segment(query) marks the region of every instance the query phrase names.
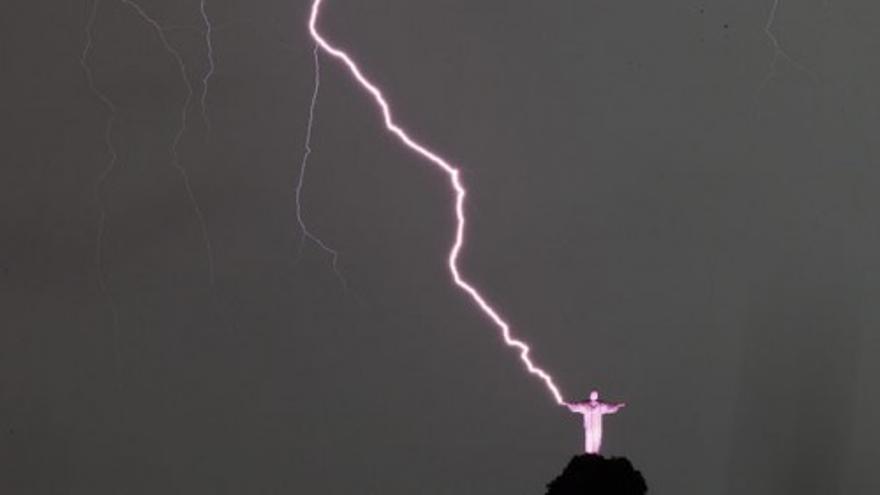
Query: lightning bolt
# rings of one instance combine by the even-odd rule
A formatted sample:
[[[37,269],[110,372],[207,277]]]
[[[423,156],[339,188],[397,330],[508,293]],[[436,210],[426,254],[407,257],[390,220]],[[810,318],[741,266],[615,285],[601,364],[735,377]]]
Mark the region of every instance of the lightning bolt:
[[[214,259],[213,249],[204,215],[193,191],[187,170],[182,166],[178,150],[179,145],[187,130],[188,120],[188,111],[194,95],[194,89],[187,73],[187,68],[183,58],[179,51],[172,46],[166,36],[164,28],[139,5],[131,0],[120,0],[124,4],[130,6],[144,21],[154,28],[159,39],[165,50],[173,57],[177,64],[186,88],[186,96],[182,107],[179,126],[171,146],[172,164],[178,172],[184,185],[187,195],[198,221],[206,251],[209,281],[213,288],[215,281]]]
[[[530,356],[531,348],[524,342],[512,336],[510,326],[477,289],[463,277],[458,266],[458,260],[465,241],[465,230],[466,226],[465,203],[467,191],[460,177],[460,170],[436,153],[412,138],[394,120],[389,103],[378,87],[365,76],[360,68],[346,52],[333,45],[323,37],[317,28],[317,22],[323,0],[313,0],[308,23],[309,32],[317,45],[326,53],[346,66],[359,85],[371,96],[381,112],[386,129],[397,138],[403,145],[441,170],[447,175],[451,189],[454,195],[456,222],[455,239],[448,254],[447,261],[452,280],[458,288],[465,292],[486,317],[497,327],[506,345],[517,350],[519,358],[527,371],[541,380],[558,405],[566,404],[551,375],[535,364]]]
[[[317,104],[320,87],[320,71],[319,48],[316,43],[313,51],[314,69],[314,84],[309,109],[304,148],[297,185],[295,190],[296,216],[302,233],[297,259],[301,255],[305,240],[310,240],[331,257],[331,266],[336,276],[340,281],[344,290],[348,291],[348,284],[338,267],[339,253],[320,238],[312,233],[305,222],[302,203],[302,192],[309,158],[312,152],[311,141],[315,119],[315,111]]]

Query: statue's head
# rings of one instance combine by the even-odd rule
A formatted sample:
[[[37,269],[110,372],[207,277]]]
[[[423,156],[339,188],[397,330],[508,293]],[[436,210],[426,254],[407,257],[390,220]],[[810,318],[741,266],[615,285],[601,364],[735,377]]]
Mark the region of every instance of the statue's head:
[[[589,397],[590,401],[597,401],[599,395],[597,391],[594,390],[590,393]]]

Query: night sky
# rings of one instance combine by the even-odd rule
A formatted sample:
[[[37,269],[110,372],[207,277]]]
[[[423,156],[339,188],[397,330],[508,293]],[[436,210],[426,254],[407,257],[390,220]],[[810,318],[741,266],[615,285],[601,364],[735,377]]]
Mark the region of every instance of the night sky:
[[[87,59],[97,89],[117,108],[114,115],[91,88],[81,63],[91,0],[13,0],[0,3],[0,492],[11,494],[539,494],[582,446],[581,418],[561,408],[501,342],[496,330],[451,283],[445,262],[455,226],[447,178],[385,133],[377,108],[336,61],[322,55],[321,84],[302,205],[310,230],[337,250],[346,291],[323,250],[302,238],[294,203],[314,74],[306,0],[207,0],[217,67],[208,85],[204,120],[199,100],[209,66],[198,0],[141,0],[181,56],[193,89],[175,163],[172,150],[188,91],[179,68],[151,25],[120,0],[100,0]],[[496,304],[571,400],[583,399],[593,387],[629,407],[606,420],[604,453],[629,457],[656,494],[874,494],[880,492],[876,464],[880,452],[880,174],[876,136],[880,130],[880,4],[874,0],[781,0],[768,34],[772,0],[666,1],[584,0],[326,0],[319,28],[335,43],[346,48],[387,92],[399,122],[460,167],[469,188],[469,242],[461,266]],[[111,142],[119,158],[112,167],[104,136],[112,114]]]

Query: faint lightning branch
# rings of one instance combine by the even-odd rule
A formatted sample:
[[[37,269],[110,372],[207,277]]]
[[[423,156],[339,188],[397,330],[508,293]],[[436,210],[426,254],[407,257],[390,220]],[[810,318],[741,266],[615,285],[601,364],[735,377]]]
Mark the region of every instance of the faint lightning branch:
[[[358,83],[373,99],[380,109],[386,129],[393,134],[408,148],[436,166],[448,176],[455,199],[455,213],[457,221],[455,232],[455,239],[448,256],[448,266],[454,283],[462,290],[467,293],[476,305],[495,325],[500,331],[505,344],[518,350],[520,359],[528,371],[540,379],[559,405],[565,404],[561,393],[550,375],[534,363],[530,357],[530,348],[526,343],[513,337],[509,325],[481,294],[478,290],[461,275],[458,265],[458,259],[465,240],[466,217],[464,204],[467,192],[460,178],[460,170],[448,163],[445,159],[413,139],[394,121],[389,104],[377,86],[364,76],[360,68],[347,53],[329,43],[318,30],[316,25],[323,0],[313,0],[309,21],[310,34],[321,49],[344,64]]]
[[[206,0],[200,0],[200,11],[204,24],[205,29],[204,34],[207,53],[208,69],[204,75],[202,81],[202,91],[200,101],[202,116],[204,122],[208,133],[210,133],[210,123],[207,113],[206,104],[209,88],[209,82],[215,71],[214,51],[213,42],[213,26],[207,13]]]
[[[310,231],[304,219],[302,203],[302,194],[309,158],[312,152],[311,141],[315,119],[315,111],[317,104],[320,87],[320,73],[319,48],[316,43],[313,51],[314,67],[314,85],[310,102],[303,154],[300,167],[300,171],[295,192],[296,214],[302,235],[300,239],[300,255],[306,239],[310,240],[318,246],[330,256],[333,271],[342,284],[344,290],[348,290],[348,284],[338,267],[339,253],[325,242]]]
[[[128,5],[134,9],[142,19],[154,28],[160,41],[165,49],[176,61],[187,90],[186,97],[182,108],[179,127],[171,147],[172,163],[181,176],[189,200],[198,220],[206,250],[208,267],[209,281],[213,287],[215,280],[214,259],[213,250],[204,215],[192,189],[188,173],[181,163],[178,150],[179,145],[187,130],[188,112],[194,93],[193,87],[188,75],[186,65],[180,52],[172,46],[166,36],[165,31],[159,23],[147,14],[143,8],[131,0],[121,0],[121,2]]]
[[[817,78],[813,72],[801,63],[790,56],[783,48],[778,38],[773,32],[773,28],[781,0],[773,0],[763,31],[770,42],[773,49],[773,56],[770,64],[770,68],[766,77],[762,82],[759,88],[759,93],[773,78],[777,72],[779,59],[783,59],[799,70],[805,73],[815,82]]]
[[[96,266],[99,288],[106,296],[110,304],[113,327],[114,357],[117,372],[121,371],[121,357],[119,347],[119,312],[117,308],[115,298],[109,288],[105,279],[103,260],[103,240],[106,223],[106,207],[102,193],[104,183],[109,175],[115,170],[118,159],[118,154],[112,140],[112,136],[117,114],[117,107],[108,96],[97,87],[92,69],[87,60],[94,46],[93,31],[97,16],[100,0],[95,0],[91,5],[88,19],[85,29],[85,43],[80,59],[80,64],[86,77],[89,88],[93,94],[104,106],[109,113],[104,127],[105,150],[109,158],[107,165],[99,175],[95,184],[94,192],[99,211],[99,217],[96,232],[94,261]]]

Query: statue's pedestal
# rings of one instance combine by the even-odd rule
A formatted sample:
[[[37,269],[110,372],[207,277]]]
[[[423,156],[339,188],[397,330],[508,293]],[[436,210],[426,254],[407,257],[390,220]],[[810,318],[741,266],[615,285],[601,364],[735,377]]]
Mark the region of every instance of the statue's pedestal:
[[[647,485],[641,473],[635,469],[629,460],[625,458],[606,458],[600,455],[588,454],[582,454],[574,457],[559,476],[548,484],[547,495],[644,495],[647,491]]]

